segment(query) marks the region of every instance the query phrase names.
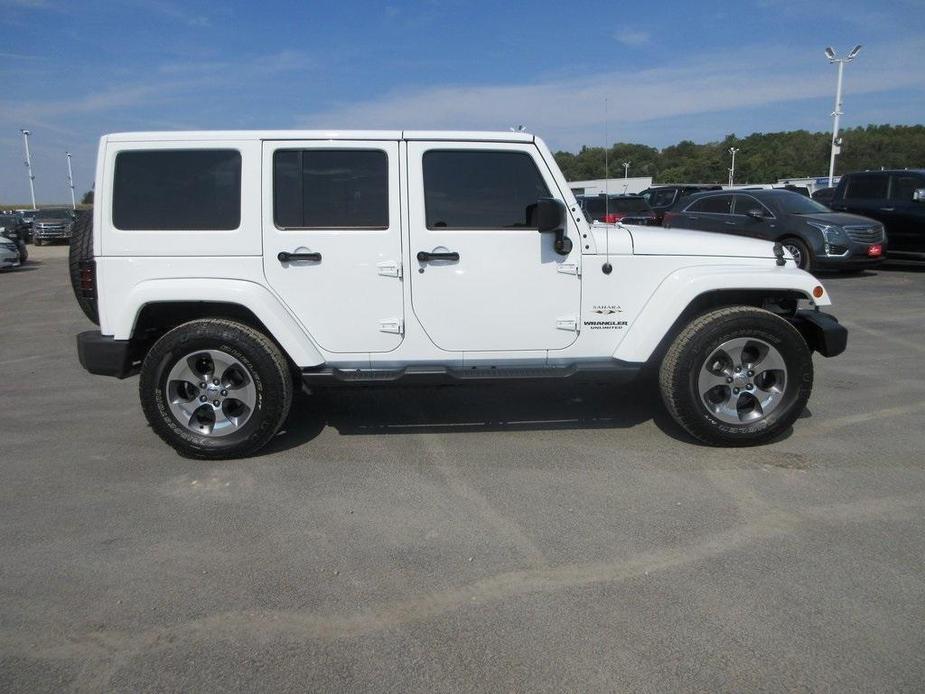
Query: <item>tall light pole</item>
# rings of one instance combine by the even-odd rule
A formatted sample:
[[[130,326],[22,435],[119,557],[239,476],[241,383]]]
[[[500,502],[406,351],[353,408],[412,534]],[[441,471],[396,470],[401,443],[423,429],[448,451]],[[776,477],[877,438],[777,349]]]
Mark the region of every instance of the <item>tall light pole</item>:
[[[76,210],[76,203],[73,180],[72,171],[71,160],[71,156],[70,152],[66,152],[67,167],[68,173],[68,183],[72,200],[72,209]]]
[[[628,170],[631,163],[632,162],[623,162],[624,172],[624,178],[627,179],[628,177]]]
[[[27,168],[30,190],[33,211],[37,209],[36,204],[34,186],[34,177],[31,165],[31,158],[28,139],[31,131],[24,129],[19,130],[23,134],[26,160],[25,164]]]
[[[842,90],[844,65],[856,58],[863,46],[857,44],[845,58],[838,58],[832,47],[825,48],[825,54],[830,63],[837,63],[837,85],[835,103],[835,108],[832,114],[833,118],[833,131],[831,147],[829,175],[829,187],[833,186],[835,159],[840,152],[840,144],[838,135],[841,114],[843,116]]]
[[[731,166],[729,169],[729,181],[728,185],[731,186],[734,184],[735,162],[735,157],[737,152],[740,151],[739,148],[730,147],[728,151],[729,151],[732,156]]]

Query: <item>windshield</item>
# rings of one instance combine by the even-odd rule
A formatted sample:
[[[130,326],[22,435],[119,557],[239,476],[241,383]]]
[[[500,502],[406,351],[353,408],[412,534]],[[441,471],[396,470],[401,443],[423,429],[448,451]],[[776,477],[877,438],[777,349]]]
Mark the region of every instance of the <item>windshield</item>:
[[[43,219],[69,219],[71,216],[71,210],[67,209],[51,209],[49,210],[42,210],[38,212],[36,216]]]
[[[829,208],[817,202],[798,193],[788,192],[779,196],[778,200],[781,210],[786,213],[800,215],[807,214],[828,213],[832,211]]]

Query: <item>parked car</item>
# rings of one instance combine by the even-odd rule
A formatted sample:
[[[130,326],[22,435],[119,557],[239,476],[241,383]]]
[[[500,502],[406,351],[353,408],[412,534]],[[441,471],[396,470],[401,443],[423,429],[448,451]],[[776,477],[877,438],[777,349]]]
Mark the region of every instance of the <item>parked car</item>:
[[[681,199],[695,193],[722,189],[721,185],[707,184],[680,184],[672,185],[652,186],[639,194],[644,197],[655,215],[655,224],[662,225],[664,213],[670,209]]]
[[[78,220],[70,248],[71,279],[79,305],[100,328],[77,336],[79,361],[91,373],[121,377],[140,372],[140,404],[154,432],[183,455],[210,459],[250,455],[269,442],[287,418],[296,387],[562,378],[622,381],[650,367],[658,371],[666,409],[693,436],[712,445],[750,446],[773,439],[797,421],[811,392],[813,350],[832,357],[846,346],[847,331],[817,308],[831,305],[825,288],[769,242],[646,227],[588,224],[546,144],[529,133],[366,131],[135,133],[102,137],[96,184],[98,207]]]
[[[884,224],[890,239],[889,255],[893,258],[917,260],[925,260],[925,169],[909,170],[892,170],[850,173],[843,176],[836,189],[830,206],[834,210],[849,212],[873,218]]]
[[[643,197],[638,195],[607,195],[601,194],[594,196],[576,196],[588,222],[599,222],[607,224],[614,224],[620,222],[628,224],[654,225],[656,217]]]
[[[27,242],[32,244],[32,229],[35,215],[37,214],[38,210],[26,209],[13,210],[21,216],[27,228]]]
[[[793,256],[798,266],[809,271],[820,269],[856,270],[874,267],[882,262],[887,245],[887,240],[882,223],[856,215],[835,212],[821,204],[800,194],[780,189],[771,190],[725,191],[694,194],[678,202],[676,208],[665,214],[663,225],[670,228],[683,228],[760,238],[781,243]]]
[[[68,241],[71,236],[74,218],[74,212],[69,208],[51,208],[38,210],[33,221],[33,240],[36,247],[56,241]]]
[[[8,269],[19,266],[21,262],[17,244],[13,241],[1,236],[0,237],[0,269]]]
[[[822,188],[811,194],[812,199],[830,208],[835,192],[835,187],[828,187],[826,188]]]
[[[28,254],[25,238],[26,238],[26,227],[19,215],[10,213],[0,214],[0,236],[15,243],[19,252],[20,262],[27,262]]]

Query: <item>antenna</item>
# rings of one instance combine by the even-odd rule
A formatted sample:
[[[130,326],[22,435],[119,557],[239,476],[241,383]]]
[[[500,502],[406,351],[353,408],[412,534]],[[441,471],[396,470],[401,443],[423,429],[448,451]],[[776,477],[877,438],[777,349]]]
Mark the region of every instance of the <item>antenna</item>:
[[[604,150],[605,180],[604,189],[605,195],[605,220],[607,215],[609,215],[609,174],[608,151],[608,100],[606,96],[604,99]]]

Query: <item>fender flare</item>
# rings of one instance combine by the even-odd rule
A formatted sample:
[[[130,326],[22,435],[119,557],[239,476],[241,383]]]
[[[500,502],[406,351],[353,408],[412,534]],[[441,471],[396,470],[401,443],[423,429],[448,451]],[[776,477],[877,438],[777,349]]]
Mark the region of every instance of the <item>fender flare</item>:
[[[826,306],[832,304],[825,289],[822,297],[813,299],[813,289],[822,284],[807,272],[790,267],[734,266],[725,265],[720,266],[695,266],[678,269],[670,274],[662,281],[642,308],[637,317],[613,354],[613,358],[623,361],[640,363],[648,361],[660,343],[683,312],[701,295],[716,291],[733,291],[766,292],[771,295],[785,291],[798,293],[814,302],[815,306]]]
[[[146,280],[135,285],[123,301],[119,301],[119,310],[112,322],[114,340],[127,340],[132,337],[136,322],[144,306],[155,303],[188,302],[194,296],[196,301],[225,303],[239,305],[249,310],[263,323],[274,338],[297,366],[304,367],[318,366],[325,362],[321,352],[298,322],[281,301],[264,286],[248,280],[175,278]]]

